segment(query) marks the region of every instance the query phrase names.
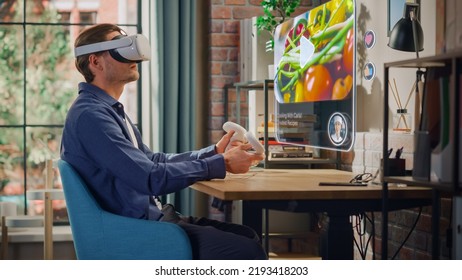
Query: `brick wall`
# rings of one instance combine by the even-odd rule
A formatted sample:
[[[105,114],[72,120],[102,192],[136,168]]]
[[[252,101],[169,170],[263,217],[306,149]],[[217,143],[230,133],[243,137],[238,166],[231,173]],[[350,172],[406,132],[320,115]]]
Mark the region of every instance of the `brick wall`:
[[[356,134],[356,139],[352,159],[352,171],[355,173],[369,172],[373,174],[378,170],[382,156],[382,147],[383,137],[381,133],[361,132]],[[432,238],[431,231],[432,206],[424,207],[414,230],[407,241],[395,257],[395,259],[431,259]],[[389,237],[388,246],[389,258],[393,257],[401,244],[405,239],[418,216],[419,209],[408,209],[406,210],[394,211],[389,213],[389,218],[388,233]],[[412,170],[413,166],[413,144],[414,140],[412,134],[397,134],[389,133],[389,147],[394,149],[395,152],[397,148],[404,147],[402,156],[406,161],[406,170]],[[449,199],[443,198],[441,203],[440,228],[440,240],[441,258],[446,259],[450,257],[449,250],[446,245],[446,231],[449,225],[451,209],[451,204]],[[376,235],[375,237],[376,255],[377,260],[381,258],[381,212],[373,213],[375,220],[375,229]],[[367,259],[373,259],[372,250],[368,249]],[[367,234],[363,238],[367,239],[371,231],[371,226],[369,222]],[[356,250],[355,258],[360,258],[359,251]],[[369,217],[372,217],[372,213],[367,213]],[[357,234],[355,238],[359,238]],[[369,246],[371,249],[372,243]]]
[[[239,30],[240,20],[257,16],[262,15],[263,11],[260,6],[261,0],[211,0],[210,29],[210,101],[209,139],[211,143],[216,143],[223,135],[222,125],[224,122],[224,108],[223,89],[226,84],[231,84],[239,81],[240,76],[238,63],[239,55]],[[306,11],[308,7],[312,6],[313,1],[309,0],[302,0],[300,6],[292,16],[298,15]],[[235,96],[235,92],[230,89],[229,96],[229,103],[230,115],[233,115]],[[241,95],[241,113],[244,120],[247,113],[247,108],[245,95]]]

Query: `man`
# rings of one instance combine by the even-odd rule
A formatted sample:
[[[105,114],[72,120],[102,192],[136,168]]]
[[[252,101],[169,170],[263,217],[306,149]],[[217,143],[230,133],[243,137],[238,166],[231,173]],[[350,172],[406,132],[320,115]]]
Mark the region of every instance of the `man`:
[[[73,166],[88,185],[99,204],[108,211],[121,215],[140,219],[157,220],[176,223],[184,229],[191,241],[194,259],[265,259],[266,255],[254,231],[245,226],[219,222],[207,219],[179,216],[171,205],[160,206],[156,196],[172,193],[187,187],[197,181],[226,177],[226,172],[237,173],[246,173],[253,162],[261,160],[263,156],[248,152],[252,145],[232,143],[235,147],[224,152],[234,132],[227,133],[217,144],[200,150],[178,154],[154,153],[143,143],[139,132],[126,115],[122,104],[118,101],[126,84],[139,78],[137,63],[129,59],[123,52],[146,48],[140,38],[134,38],[140,45],[132,49],[107,49],[116,46],[121,46],[129,39],[119,27],[111,24],[99,24],[83,31],[75,41],[76,66],[87,82],[79,84],[79,95],[69,110],[64,127],[61,150],[61,158]],[[146,236],[146,238],[156,238],[156,236]],[[146,248],[146,250],[154,250],[157,248]]]

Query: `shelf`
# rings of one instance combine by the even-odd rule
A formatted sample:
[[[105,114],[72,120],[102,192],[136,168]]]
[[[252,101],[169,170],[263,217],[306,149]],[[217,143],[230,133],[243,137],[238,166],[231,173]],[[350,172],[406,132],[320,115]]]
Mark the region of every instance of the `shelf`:
[[[335,160],[326,158],[308,158],[294,159],[290,159],[283,158],[279,159],[270,159],[269,161],[273,163],[292,164],[326,164],[330,163],[335,164],[336,162]]]
[[[454,52],[438,55],[405,60],[390,62],[384,64],[385,70],[385,75],[384,80],[388,80],[389,74],[389,70],[392,68],[425,68],[446,67],[449,69],[451,78],[454,82],[450,85],[450,94],[454,95],[452,100],[453,104],[451,107],[451,114],[458,115],[460,114],[459,106],[455,105],[460,103],[460,83],[462,59],[462,51],[456,51]],[[440,190],[451,191],[455,193],[460,192],[461,186],[459,183],[459,173],[458,175],[459,165],[458,156],[453,156],[452,162],[453,174],[451,183],[443,183],[435,181],[428,182],[423,180],[408,179],[405,183],[415,183]],[[383,154],[385,154],[388,149],[388,126],[389,128],[388,120],[389,114],[388,110],[389,94],[389,88],[385,86],[384,105],[384,111]],[[450,139],[453,144],[453,155],[457,155],[460,149],[458,136],[459,124],[459,118],[454,118],[451,124],[450,130],[452,135]],[[388,163],[386,159],[384,162],[384,169],[386,169]],[[393,178],[394,181],[403,179]]]
[[[10,243],[19,243],[40,242],[44,242],[44,232],[42,227],[25,227],[27,228],[15,229],[9,229],[8,237]],[[73,241],[72,233],[70,227],[71,226],[53,226],[53,241],[58,242]],[[0,235],[1,238],[1,232]]]
[[[439,225],[441,202],[440,203],[441,196],[440,192],[448,194],[453,197],[459,195],[462,186],[459,182],[459,152],[461,147],[459,147],[459,129],[460,131],[459,117],[456,117],[451,120],[450,129],[450,141],[452,141],[452,154],[451,165],[452,171],[451,182],[444,183],[433,180],[428,181],[424,180],[418,180],[410,176],[408,177],[388,176],[387,172],[385,171],[382,184],[383,199],[382,204],[382,259],[388,258],[388,183],[394,183],[425,187],[433,190],[432,209],[432,259],[439,259],[440,254],[439,241]],[[461,89],[460,85],[462,78],[462,51],[461,50],[439,55],[385,63],[384,81],[388,81],[389,77],[389,72],[391,68],[425,68],[425,69],[442,67],[446,68],[453,82],[450,85],[451,102],[450,113],[455,116],[460,116],[460,107],[459,109]],[[384,92],[384,102],[383,150],[383,155],[387,155],[388,147],[389,123],[389,87],[385,85]],[[462,242],[458,236],[454,235],[453,240],[453,245],[456,249],[455,256],[458,257],[457,253],[462,254],[459,250]],[[460,226],[460,213],[453,212],[453,228]],[[383,171],[388,169],[389,161],[385,158],[383,165]],[[454,209],[458,208],[454,201]]]
[[[268,79],[266,80],[261,80],[242,82],[238,82],[233,84],[233,86],[237,88],[248,89],[255,89],[262,90],[265,85],[266,84],[269,88],[273,88],[274,86],[274,80],[270,80]]]
[[[440,67],[444,67],[447,61],[462,57],[462,51],[457,52],[449,53],[435,56],[422,57],[418,58],[398,61],[389,62],[384,64],[384,68],[423,68]]]
[[[411,61],[408,63],[404,63],[400,62],[395,68],[422,68],[439,67],[443,67],[447,65],[445,63],[437,62],[428,61],[430,62],[418,61]],[[393,67],[393,64],[390,64],[390,67]]]
[[[64,200],[64,193],[62,189],[39,189],[37,190],[31,190],[27,191],[26,196],[28,200],[45,200],[47,195],[49,196],[48,199],[55,200]]]
[[[432,181],[418,180],[415,179],[411,176],[386,176],[388,177],[384,177],[384,181],[388,183],[392,183],[405,184],[409,186],[420,186],[425,187],[436,188],[445,191],[452,191],[453,185],[452,183],[444,183],[436,181]]]
[[[269,118],[268,105],[268,98],[269,90],[274,88],[274,80],[268,79],[264,80],[260,80],[240,82],[225,85],[224,90],[224,112],[225,120],[228,120],[228,89],[234,87],[236,90],[236,102],[237,106],[236,111],[237,121],[239,124],[240,118],[240,90],[258,90],[263,91],[264,97],[264,128],[257,128],[257,132],[263,135],[263,139],[270,139],[269,133],[274,133],[274,127],[268,127]],[[331,163],[339,165],[338,160],[338,153],[337,155],[337,159],[319,159],[285,160],[273,160],[269,158],[269,154],[270,154],[268,141],[264,141],[265,154],[265,158],[263,161],[263,168],[281,168],[281,165],[290,165],[309,166],[312,164],[326,164]]]

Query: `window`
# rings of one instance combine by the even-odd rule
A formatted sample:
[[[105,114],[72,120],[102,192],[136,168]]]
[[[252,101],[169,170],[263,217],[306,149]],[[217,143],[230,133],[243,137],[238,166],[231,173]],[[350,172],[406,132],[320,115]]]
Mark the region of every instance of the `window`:
[[[80,12],[80,22],[83,23],[91,24],[92,22],[96,22],[96,17],[97,13],[95,12]]]
[[[29,1],[25,0],[1,0],[0,5],[0,74],[0,138],[0,201],[14,201],[18,206],[18,212],[31,215],[42,214],[43,206],[40,202],[27,201],[26,194],[28,190],[44,188],[44,172],[46,160],[59,158],[59,150],[63,125],[68,108],[77,95],[77,84],[83,79],[74,66],[73,43],[80,30],[85,27],[96,23],[109,22],[118,24],[130,34],[139,33],[139,10],[140,0],[111,1],[93,0],[76,1],[56,0]],[[122,102],[133,120],[137,122],[140,112],[138,102],[140,94],[138,83],[132,83],[126,87]],[[68,221],[64,201],[54,201],[55,221]],[[55,173],[54,188],[61,188],[59,174]]]

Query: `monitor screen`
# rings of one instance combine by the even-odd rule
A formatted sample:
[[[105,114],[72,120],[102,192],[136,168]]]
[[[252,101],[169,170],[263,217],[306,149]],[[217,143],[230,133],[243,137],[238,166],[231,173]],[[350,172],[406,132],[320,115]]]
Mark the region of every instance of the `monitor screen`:
[[[355,0],[332,0],[313,8],[306,12],[279,25],[275,31],[274,63],[276,68],[274,81],[275,105],[275,137],[278,142],[296,144],[334,150],[347,151],[351,149],[354,143],[355,125],[355,102],[356,98],[355,81],[355,47],[356,43],[355,28]]]

